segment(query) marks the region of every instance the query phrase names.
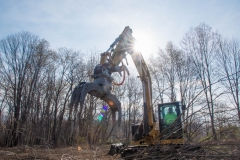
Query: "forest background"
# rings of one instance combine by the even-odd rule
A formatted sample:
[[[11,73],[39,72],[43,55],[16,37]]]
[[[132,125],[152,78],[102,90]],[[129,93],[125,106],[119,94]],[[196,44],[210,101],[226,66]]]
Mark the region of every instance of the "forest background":
[[[89,55],[66,48],[60,48],[56,51],[49,48],[49,42],[29,32],[24,31],[1,38],[0,49],[1,103],[0,107],[1,125],[1,133],[0,145],[5,146],[30,145],[42,145],[51,144],[55,146],[62,145],[69,145],[85,143],[96,144],[110,142],[112,136],[116,136],[122,139],[131,139],[131,124],[142,123],[142,92],[141,83],[134,69],[130,69],[130,74],[122,87],[114,87],[113,92],[122,103],[123,111],[122,123],[120,131],[117,135],[112,135],[112,127],[116,126],[110,122],[111,113],[107,112],[101,121],[97,120],[104,103],[95,97],[87,96],[84,107],[69,108],[69,101],[73,88],[79,83],[85,81],[92,81],[91,76],[95,67],[99,62],[99,53],[93,52]],[[156,120],[158,116],[156,105],[160,103],[179,101],[188,107],[185,113],[186,137],[193,140],[199,140],[210,137],[214,140],[224,137],[237,136],[240,117],[239,98],[239,86],[240,52],[239,41],[233,38],[229,39],[224,37],[204,22],[192,28],[184,35],[179,48],[170,40],[164,49],[159,49],[155,57],[151,56],[147,63],[151,74],[153,86],[153,104]],[[192,139],[192,131],[198,130]],[[116,81],[120,78],[115,76]]]
[[[154,109],[156,120],[158,116],[156,106],[160,103],[175,101],[179,101],[187,106],[185,118],[186,137],[190,140],[196,141],[209,140],[217,140],[227,138],[237,138],[239,134],[239,70],[240,66],[239,35],[239,1],[235,0],[227,1],[176,1],[154,0],[150,2],[145,0],[119,1],[74,1],[70,0],[64,1],[18,1],[13,0],[9,1],[0,1],[0,123],[0,146],[38,145],[67,146],[86,143],[95,144],[111,142],[113,137],[117,136],[121,139],[131,139],[131,124],[142,122],[142,95],[141,84],[130,58],[128,56],[130,73],[122,87],[114,87],[114,93],[121,101],[123,108],[122,124],[118,135],[112,135],[111,113],[107,112],[102,122],[97,119],[104,103],[92,97],[88,97],[83,108],[69,108],[69,100],[73,89],[79,82],[92,81],[91,75],[95,66],[99,63],[100,53],[104,52],[121,32],[125,26],[130,26],[133,30],[133,35],[140,43],[141,51],[147,63],[152,76]],[[116,81],[122,78],[116,76]]]

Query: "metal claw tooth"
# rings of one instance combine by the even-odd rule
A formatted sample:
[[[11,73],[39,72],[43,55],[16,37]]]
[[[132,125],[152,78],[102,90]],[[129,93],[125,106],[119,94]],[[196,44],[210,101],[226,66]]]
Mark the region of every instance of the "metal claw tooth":
[[[110,107],[112,114],[112,121],[114,125],[116,122],[116,111],[118,111],[118,127],[120,127],[121,121],[121,105],[120,101],[116,98],[116,96],[112,94],[106,94],[105,96],[101,98],[103,100],[108,103],[108,104]]]

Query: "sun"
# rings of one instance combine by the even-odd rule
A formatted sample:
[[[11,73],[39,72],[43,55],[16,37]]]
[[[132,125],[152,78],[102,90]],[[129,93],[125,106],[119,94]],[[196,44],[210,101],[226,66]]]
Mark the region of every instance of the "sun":
[[[142,45],[145,43],[138,41],[140,40],[136,40],[134,46],[134,50],[140,52],[142,52],[140,51],[144,48],[140,45]]]
[[[133,35],[136,40],[136,41],[134,45],[134,50],[138,52],[141,52],[144,57],[146,57],[150,55],[154,49],[153,37],[150,33],[142,32],[144,31],[140,32],[137,32],[137,31],[133,33]]]

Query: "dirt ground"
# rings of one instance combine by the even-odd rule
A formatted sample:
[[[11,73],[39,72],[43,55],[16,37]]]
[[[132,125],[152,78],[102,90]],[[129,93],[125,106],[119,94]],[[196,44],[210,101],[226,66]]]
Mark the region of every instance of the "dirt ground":
[[[110,148],[110,145],[104,145],[92,146],[92,150],[88,145],[84,146],[61,147],[57,148],[50,148],[47,146],[23,146],[11,148],[0,148],[0,160],[114,160],[121,160],[120,155],[108,156],[107,154]],[[182,157],[193,157],[189,159],[192,159],[196,158],[201,159],[215,159],[213,160],[220,159],[239,160],[240,154],[240,142],[236,141],[232,141],[213,143],[204,144],[202,149],[197,152],[189,153],[180,153]]]
[[[109,152],[110,146],[98,146],[92,148],[94,149],[89,149],[89,147],[82,147],[80,146],[70,147],[54,148],[56,149],[45,147],[47,146],[35,146],[31,147],[27,146],[20,146],[22,147],[8,148],[0,148],[0,160],[93,160],[91,159],[99,160],[103,160],[120,159],[119,156],[115,157],[105,155]]]

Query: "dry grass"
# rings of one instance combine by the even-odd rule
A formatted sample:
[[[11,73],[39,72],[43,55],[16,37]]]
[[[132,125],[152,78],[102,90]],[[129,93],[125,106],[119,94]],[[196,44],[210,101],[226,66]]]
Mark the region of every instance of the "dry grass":
[[[49,148],[45,146],[35,146],[31,147],[27,146],[20,146],[22,147],[8,148],[0,148],[0,160],[10,160],[8,159],[17,160],[30,160],[34,159],[39,160],[85,160],[89,159],[90,160],[94,159],[99,160],[109,160],[114,159],[114,157],[105,155],[109,152],[110,146],[96,146],[91,149],[90,150],[88,146],[78,146],[70,147],[54,148]],[[117,159],[116,156],[115,159]]]

